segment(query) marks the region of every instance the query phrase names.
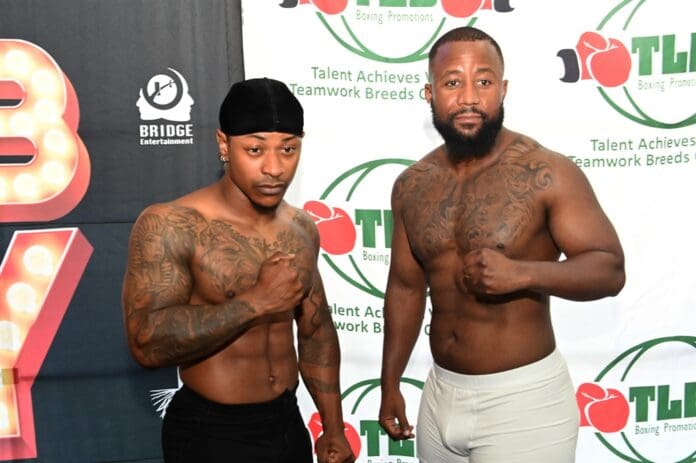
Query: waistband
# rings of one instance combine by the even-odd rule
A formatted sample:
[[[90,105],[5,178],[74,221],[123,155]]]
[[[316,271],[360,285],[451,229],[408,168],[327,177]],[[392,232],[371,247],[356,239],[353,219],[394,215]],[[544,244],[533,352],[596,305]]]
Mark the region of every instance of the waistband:
[[[508,370],[489,374],[473,375],[457,373],[443,368],[436,364],[433,365],[432,372],[437,379],[456,386],[481,389],[485,389],[514,386],[547,379],[563,374],[567,374],[567,366],[565,360],[557,348],[551,354],[535,362]]]
[[[287,411],[289,407],[294,407],[297,401],[295,393],[297,385],[292,390],[287,389],[280,395],[272,400],[263,402],[232,404],[225,404],[212,401],[202,396],[195,391],[184,384],[176,393],[170,406],[174,405],[188,407],[193,407],[217,414],[226,415],[242,415],[250,413],[261,414],[274,414]]]

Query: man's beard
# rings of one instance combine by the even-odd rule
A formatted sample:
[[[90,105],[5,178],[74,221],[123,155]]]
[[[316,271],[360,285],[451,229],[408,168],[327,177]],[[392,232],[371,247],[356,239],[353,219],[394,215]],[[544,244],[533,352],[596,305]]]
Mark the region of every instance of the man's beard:
[[[467,109],[448,115],[446,120],[441,119],[437,116],[431,101],[433,124],[444,140],[448,156],[453,162],[457,162],[467,159],[482,157],[490,152],[502,127],[504,116],[504,109],[502,103],[496,116],[492,120],[485,114],[476,109]],[[460,133],[455,126],[454,120],[457,115],[471,112],[481,115],[482,123],[480,128],[477,133],[472,136],[467,136]]]

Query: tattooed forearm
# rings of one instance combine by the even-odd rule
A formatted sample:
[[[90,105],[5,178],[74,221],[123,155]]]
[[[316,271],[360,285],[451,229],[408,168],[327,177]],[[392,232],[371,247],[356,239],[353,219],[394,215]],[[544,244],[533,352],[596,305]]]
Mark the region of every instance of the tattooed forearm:
[[[339,382],[327,381],[314,377],[303,376],[303,380],[307,388],[314,397],[314,393],[340,393]]]
[[[298,344],[298,353],[300,363],[304,363],[324,367],[333,367],[339,365],[339,351],[337,338],[334,333],[329,333],[322,339],[317,339],[317,336],[306,338],[300,338]]]
[[[189,305],[171,306],[160,310],[144,313],[139,317],[135,317],[129,321],[132,325],[133,339],[132,344],[137,352],[136,356],[140,363],[147,366],[168,366],[185,364],[203,358],[216,352],[230,343],[245,330],[247,325],[256,313],[252,306],[242,301],[231,301],[221,306],[204,305],[194,306]]]
[[[327,302],[323,293],[323,289],[320,291],[313,290],[310,294],[307,301],[308,306],[312,308],[313,312],[310,321],[312,328],[316,330],[324,326],[333,326]]]

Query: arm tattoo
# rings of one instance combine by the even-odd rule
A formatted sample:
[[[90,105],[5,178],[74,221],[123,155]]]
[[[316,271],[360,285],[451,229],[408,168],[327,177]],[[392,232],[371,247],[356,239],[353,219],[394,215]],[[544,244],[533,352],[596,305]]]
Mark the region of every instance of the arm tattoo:
[[[321,280],[317,278],[314,283],[320,287],[313,288],[305,304],[304,310],[310,312],[309,327],[298,330],[298,342],[299,358],[301,362],[324,367],[334,367],[339,365],[339,352],[338,339],[328,307],[321,284]]]
[[[129,340],[137,351],[140,362],[153,366],[174,365],[192,361],[213,353],[223,347],[242,332],[255,308],[236,300],[231,300],[222,306],[213,304],[189,305],[194,279],[189,265],[197,247],[206,248],[219,248],[215,242],[217,230],[211,229],[206,220],[192,209],[175,206],[168,206],[142,215],[135,224],[131,236],[130,254],[124,293],[124,309],[126,313]],[[218,264],[202,271],[214,282],[223,281],[213,269],[222,267]],[[231,266],[243,275],[256,275],[257,266],[245,273],[244,266]],[[245,249],[238,254],[248,255]],[[249,243],[239,239],[240,244]]]
[[[136,306],[151,305],[156,308],[163,302],[168,303],[173,301],[184,302],[188,299],[191,287],[190,279],[181,269],[181,263],[187,256],[182,256],[180,251],[192,249],[193,243],[190,235],[183,229],[178,230],[172,226],[169,218],[154,214],[146,214],[139,219],[132,232],[130,256],[128,268],[128,273],[131,277],[128,281],[133,303],[129,311],[132,316]]]
[[[157,342],[153,342],[147,352],[148,356],[166,364],[184,364],[201,358],[214,353],[225,346],[241,332],[249,314],[256,313],[252,306],[242,301],[231,301],[222,308],[209,305],[196,306],[192,311],[190,306],[169,307],[155,316],[152,321],[153,329],[171,336],[164,336]],[[238,326],[237,330],[230,330],[229,326]]]
[[[303,380],[308,390],[312,392],[312,394],[317,393],[339,393],[339,384],[336,382],[327,382],[315,377],[303,376]]]

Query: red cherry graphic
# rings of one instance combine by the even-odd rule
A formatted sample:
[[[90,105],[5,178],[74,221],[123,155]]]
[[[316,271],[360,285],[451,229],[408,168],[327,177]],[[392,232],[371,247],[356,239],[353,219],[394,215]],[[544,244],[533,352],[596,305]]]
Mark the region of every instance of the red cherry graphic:
[[[361,441],[359,435],[354,427],[350,423],[344,422],[344,433],[353,453],[356,457],[359,456],[361,448]],[[313,442],[317,441],[323,431],[323,425],[319,413],[316,412],[312,414],[308,423],[308,427],[312,436]]]
[[[597,384],[591,383],[585,383],[580,385],[576,393],[576,399],[580,413],[580,426],[591,426],[601,432],[606,433],[616,432],[622,430],[626,425],[630,413],[628,402],[621,392],[615,389],[610,388],[606,390]]]
[[[347,213],[343,210],[339,208],[332,208],[319,201],[307,201],[303,208],[313,219],[318,229],[320,236],[320,245],[323,250],[330,254],[336,255],[345,254],[353,249],[356,241],[356,232],[354,224]]]
[[[581,79],[593,79],[602,86],[613,87],[625,83],[629,76],[631,65],[631,56],[624,44],[615,39],[606,40],[603,36],[595,32],[589,31],[582,35],[576,47],[582,68]]]
[[[324,13],[329,14],[336,14],[340,13],[345,10],[348,0],[313,0],[314,5],[320,10]]]
[[[484,0],[442,0],[442,6],[444,10],[448,15],[461,18],[468,17],[472,15],[482,7],[483,3],[487,3],[490,7],[490,0],[482,1]]]

